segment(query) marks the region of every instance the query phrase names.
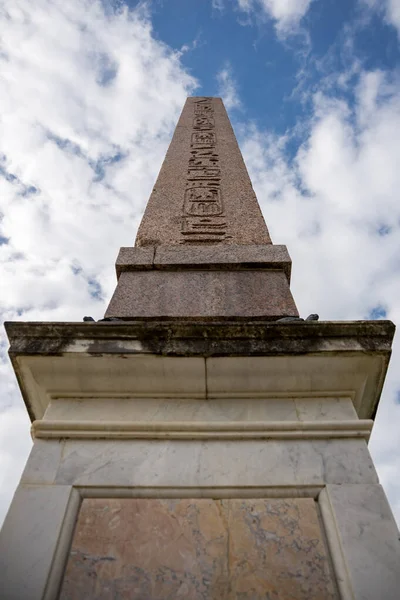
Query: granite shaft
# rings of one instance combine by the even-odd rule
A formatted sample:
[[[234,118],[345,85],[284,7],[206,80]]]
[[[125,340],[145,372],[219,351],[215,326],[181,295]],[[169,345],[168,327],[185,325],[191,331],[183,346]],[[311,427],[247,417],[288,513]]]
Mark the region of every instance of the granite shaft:
[[[271,240],[230,122],[221,98],[208,98],[194,97],[187,99],[139,228],[136,240],[136,246],[191,244],[270,244]]]

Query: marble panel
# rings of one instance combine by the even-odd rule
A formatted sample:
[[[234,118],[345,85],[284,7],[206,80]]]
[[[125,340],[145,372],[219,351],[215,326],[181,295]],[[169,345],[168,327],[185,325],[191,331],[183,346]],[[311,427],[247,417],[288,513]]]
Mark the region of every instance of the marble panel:
[[[300,421],[327,420],[339,421],[344,420],[359,420],[353,404],[350,398],[330,398],[294,398],[296,408],[297,416]]]
[[[210,399],[188,398],[111,398],[59,398],[51,400],[44,416],[45,420],[98,421],[135,421],[139,422],[184,421],[270,421],[359,420],[350,398],[321,397],[307,398],[217,398]]]
[[[43,484],[50,484],[54,482],[56,477],[57,471],[59,467],[64,440],[48,440],[36,439],[32,448],[27,462],[21,478],[21,482],[27,484],[31,483],[36,485]]]
[[[385,495],[380,485],[328,485],[326,489],[333,512],[353,590],[353,596],[355,600],[398,600],[400,593],[400,546],[398,529]]]
[[[356,410],[360,418],[370,418],[373,413],[370,403],[376,401],[372,398],[366,399],[378,380],[382,364],[379,358],[375,364],[372,356],[348,355],[344,356],[321,353],[317,354],[307,353],[294,356],[245,356],[241,357],[229,356],[207,357],[207,393],[209,397],[248,397],[254,394],[260,397],[264,394],[285,393],[295,396],[329,394],[346,396],[351,392]],[[328,351],[329,347],[325,339],[324,351]]]
[[[376,483],[378,479],[365,441],[360,439],[305,440],[206,441],[122,440],[116,441],[66,440],[56,477],[57,484],[72,484],[86,486],[118,486],[217,487],[319,485],[327,483]]]
[[[149,396],[174,397],[178,396],[205,397],[206,392],[205,361],[203,357],[181,357],[161,356],[150,354],[135,354],[139,351],[137,344],[142,342],[135,341],[134,353],[123,359],[117,354],[127,351],[123,341],[115,340],[113,350],[117,355],[92,356],[91,352],[101,353],[102,349],[93,340],[79,340],[78,347],[72,340],[68,348],[73,356],[47,356],[45,361],[41,355],[24,357],[24,368],[30,372],[31,379],[41,384],[41,393],[46,395],[42,403],[47,406],[50,396],[77,395],[95,395],[100,392],[102,396],[117,394],[121,396]]]
[[[5,600],[42,600],[64,521],[66,510],[73,489],[69,486],[30,486],[20,485],[17,490],[0,534],[0,597]]]
[[[60,594],[60,600],[96,599],[163,600],[182,598],[186,600],[259,600],[267,598],[278,600],[332,600],[337,597],[314,500],[306,499],[249,499],[243,500],[183,499],[87,499],[83,501]]]
[[[46,411],[44,418],[50,420],[59,420],[138,421],[158,422],[167,421],[285,421],[298,419],[294,400],[290,398],[209,399],[183,398],[123,398],[119,399],[111,398],[85,398],[79,399],[59,398],[51,401]]]

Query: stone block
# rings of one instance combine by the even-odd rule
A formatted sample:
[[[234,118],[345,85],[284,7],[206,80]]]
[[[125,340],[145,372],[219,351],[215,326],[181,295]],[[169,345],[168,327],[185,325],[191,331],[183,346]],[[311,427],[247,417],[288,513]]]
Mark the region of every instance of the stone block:
[[[292,486],[316,486],[328,483],[377,483],[377,476],[365,441],[361,439],[279,440],[227,440],[221,441],[145,440],[66,440],[55,481],[58,485],[142,487],[197,488],[205,487]]]
[[[190,246],[157,246],[155,250],[154,268],[180,268],[221,269],[265,268],[284,270],[290,281],[291,260],[285,245],[279,245],[266,244],[262,245],[219,245]]]
[[[120,273],[126,270],[140,270],[153,268],[154,252],[154,246],[140,248],[136,247],[126,247],[120,248],[116,263],[116,267],[117,277],[119,277]]]
[[[210,422],[287,421],[298,419],[295,402],[292,398],[249,398],[245,399],[233,398],[220,399],[182,398],[173,397],[168,399],[162,398],[108,398],[75,399],[61,398],[52,401],[46,411],[45,420],[86,421],[129,421],[138,423],[143,422]],[[327,412],[330,406],[336,406],[335,399],[324,399],[323,406]],[[315,403],[321,406],[321,402],[315,399]]]
[[[288,422],[321,421],[337,422],[339,428],[342,421],[354,421],[356,426],[359,422],[351,398],[261,398],[167,398],[116,398],[111,396],[104,398],[58,398],[51,401],[44,416],[44,420],[80,423],[87,421],[103,423],[107,422],[156,423],[184,423],[191,422],[195,428],[196,423],[242,423],[279,422],[283,424]],[[32,462],[32,471],[53,473],[53,463],[50,458],[48,449],[52,449],[51,455],[58,456],[60,451],[55,445],[56,441],[48,442],[32,450],[28,463]]]
[[[282,270],[216,271],[153,271],[142,272],[123,272],[120,277],[117,288],[107,309],[106,316],[127,319],[150,318],[212,319],[237,318],[265,318],[273,320],[286,315],[298,315],[296,307],[285,275]]]

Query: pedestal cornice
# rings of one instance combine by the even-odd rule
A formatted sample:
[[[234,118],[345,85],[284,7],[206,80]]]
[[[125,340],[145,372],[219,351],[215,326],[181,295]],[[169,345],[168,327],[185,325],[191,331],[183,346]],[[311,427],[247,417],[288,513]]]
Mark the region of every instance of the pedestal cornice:
[[[5,323],[10,342],[10,355],[31,420],[42,419],[50,400],[58,398],[195,398],[201,399],[334,397],[351,399],[360,419],[374,418],[389,361],[395,326],[389,321],[324,322],[296,322],[284,323],[225,321],[217,322],[186,321],[123,321],[92,323]]]

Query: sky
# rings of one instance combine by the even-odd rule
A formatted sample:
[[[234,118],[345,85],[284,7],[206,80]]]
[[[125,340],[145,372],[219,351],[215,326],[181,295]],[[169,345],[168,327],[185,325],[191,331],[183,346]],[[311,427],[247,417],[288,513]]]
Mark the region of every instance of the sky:
[[[388,319],[400,323],[400,0],[150,0],[146,2],[95,0],[0,0],[0,316],[3,321],[81,321],[85,314],[100,320],[116,285],[114,264],[120,247],[133,245],[139,222],[187,95],[223,96],[274,244],[287,244],[293,262],[291,288],[302,317],[317,312],[322,320]],[[0,332],[0,523],[5,515],[31,447],[30,424],[7,354],[8,344],[3,327]],[[397,337],[369,448],[396,518],[400,523],[400,342]]]

